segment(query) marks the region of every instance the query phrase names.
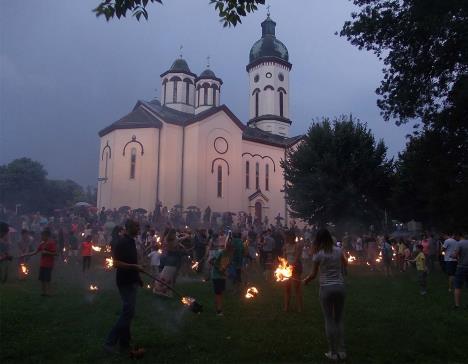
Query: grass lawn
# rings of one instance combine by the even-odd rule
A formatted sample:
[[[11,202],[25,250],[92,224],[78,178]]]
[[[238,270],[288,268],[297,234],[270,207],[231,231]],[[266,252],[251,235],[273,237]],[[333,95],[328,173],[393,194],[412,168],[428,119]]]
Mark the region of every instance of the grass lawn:
[[[252,284],[260,288],[260,295],[253,301],[227,294],[224,317],[217,317],[214,312],[211,284],[186,278],[176,287],[203,303],[206,312],[197,315],[187,311],[178,301],[155,297],[148,289],[142,289],[138,294],[137,313],[132,329],[134,341],[148,350],[142,363],[321,363],[326,349],[323,321],[318,300],[318,287],[316,282],[305,288],[305,310],[302,314],[282,312],[282,283],[265,283],[258,274]],[[345,331],[349,363],[468,363],[468,310],[453,311],[453,297],[447,293],[446,277],[438,271],[429,276],[429,294],[420,297],[414,270],[388,279],[378,272],[368,272],[365,267],[354,266],[349,269],[345,315]],[[110,356],[102,351],[103,340],[119,314],[120,302],[114,283],[114,273],[101,269],[101,262],[94,266],[86,279],[81,273],[78,265],[59,263],[53,273],[54,297],[46,298],[40,297],[37,276],[37,261],[31,261],[30,277],[21,281],[14,277],[0,287],[0,363],[115,363],[128,362],[126,358]],[[99,293],[91,294],[86,289],[90,283],[96,283],[99,287]],[[468,290],[464,290],[463,302],[468,304]]]

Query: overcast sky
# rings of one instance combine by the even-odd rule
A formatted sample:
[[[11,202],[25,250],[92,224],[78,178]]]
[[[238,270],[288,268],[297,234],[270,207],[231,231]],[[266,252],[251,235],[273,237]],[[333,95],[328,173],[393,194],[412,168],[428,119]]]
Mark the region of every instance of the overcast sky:
[[[183,44],[183,55],[194,73],[199,73],[205,68],[207,55],[211,56],[211,68],[223,81],[221,100],[245,123],[248,118],[248,81],[245,69],[251,45],[262,36],[260,24],[266,17],[265,7],[244,19],[243,24],[231,29],[223,28],[214,9],[207,0],[165,0],[163,6],[155,4],[149,6],[149,21],[138,22],[133,17],[107,22],[91,13],[100,0],[23,0],[0,2],[0,164],[5,164],[16,158],[29,157],[44,164],[51,178],[72,179],[83,185],[96,185],[99,149],[98,131],[128,113],[139,99],[148,100],[158,96],[161,88],[159,75],[168,69],[179,54],[179,47]],[[373,54],[359,50],[335,34],[350,17],[353,5],[347,0],[271,0],[271,16],[277,23],[276,36],[287,46],[293,66],[290,79],[291,135],[305,133],[313,118],[351,113],[367,123],[377,137],[384,139],[392,157],[405,147],[405,135],[411,131],[410,126],[400,127],[384,122],[377,107],[375,91],[382,77],[382,65]]]

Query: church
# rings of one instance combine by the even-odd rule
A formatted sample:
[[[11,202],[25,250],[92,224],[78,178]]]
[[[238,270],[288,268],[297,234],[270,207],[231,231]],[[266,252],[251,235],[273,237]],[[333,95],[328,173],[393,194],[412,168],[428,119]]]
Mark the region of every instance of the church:
[[[262,37],[252,45],[246,69],[249,81],[249,120],[245,124],[224,104],[220,103],[223,81],[209,67],[198,75],[191,70],[187,62],[182,57],[175,60],[169,69],[161,74],[161,100],[138,101],[131,112],[99,132],[100,142],[98,195],[98,208],[112,209],[127,206],[153,211],[157,202],[169,208],[178,205],[183,208],[195,206],[203,210],[209,206],[213,212],[250,213],[262,222],[266,216],[271,223],[279,215],[288,220],[288,208],[283,190],[285,182],[280,162],[290,148],[295,148],[301,140],[302,136],[289,137],[289,129],[292,122],[289,117],[289,76],[292,66],[286,46],[275,37],[276,24],[269,16],[262,23]]]

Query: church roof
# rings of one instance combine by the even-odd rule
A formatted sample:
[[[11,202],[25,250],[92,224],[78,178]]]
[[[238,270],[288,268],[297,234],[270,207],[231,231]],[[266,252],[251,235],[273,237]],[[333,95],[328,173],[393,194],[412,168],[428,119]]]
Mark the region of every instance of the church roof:
[[[246,127],[243,132],[243,139],[264,144],[280,147],[284,148],[292,146],[298,142],[303,138],[303,135],[299,135],[294,137],[288,138],[278,135],[267,132],[255,127]]]
[[[211,108],[196,115],[189,113],[181,112],[162,105],[159,100],[155,100],[149,101],[145,101],[139,100],[132,111],[125,116],[99,132],[99,136],[101,137],[115,130],[120,129],[155,128],[161,128],[163,125],[161,120],[167,123],[182,126],[187,126],[205,119],[210,116],[215,114],[223,110],[230,118],[243,132],[242,139],[283,148],[290,147],[302,139],[302,135],[290,138],[287,138],[264,131],[255,127],[247,127],[234,115],[226,105]]]
[[[134,110],[122,118],[115,122],[109,126],[99,131],[99,136],[101,137],[109,133],[114,130],[119,129],[125,129],[148,128],[162,128],[162,122],[156,118],[149,112],[143,108],[134,108]]]

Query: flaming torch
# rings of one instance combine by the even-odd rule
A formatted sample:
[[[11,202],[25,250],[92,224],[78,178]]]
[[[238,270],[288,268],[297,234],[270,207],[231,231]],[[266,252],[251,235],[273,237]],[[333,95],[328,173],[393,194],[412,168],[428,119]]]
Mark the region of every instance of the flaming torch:
[[[89,289],[91,292],[95,292],[98,291],[98,286],[96,285],[91,284],[89,287]]]
[[[275,271],[274,274],[277,282],[283,282],[289,280],[292,276],[292,268],[293,267],[288,264],[286,259],[279,257],[278,259],[280,263],[278,267]]]
[[[197,261],[193,262],[191,263],[193,263],[191,267],[192,270],[196,270],[199,266],[199,262]]]
[[[25,265],[27,264],[21,263],[20,265],[21,273],[26,276],[29,274],[29,270],[27,266]]]
[[[94,246],[93,244],[92,249],[93,250],[97,252],[101,252],[102,248],[98,246]]]
[[[106,258],[105,261],[105,265],[106,269],[112,269],[113,267],[113,259],[111,256],[110,258]]]
[[[348,257],[347,259],[348,263],[354,263],[352,262],[356,261],[356,257],[352,255],[349,254],[349,251],[348,253]]]
[[[257,296],[259,292],[257,288],[255,287],[252,287],[248,288],[245,296],[247,299],[251,299],[256,297]]]

